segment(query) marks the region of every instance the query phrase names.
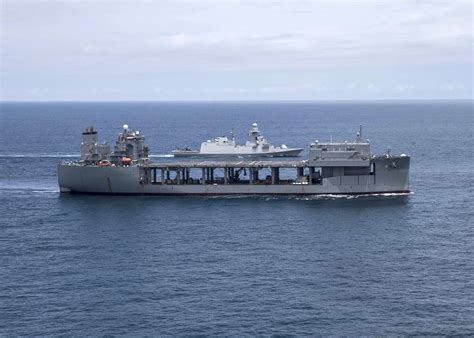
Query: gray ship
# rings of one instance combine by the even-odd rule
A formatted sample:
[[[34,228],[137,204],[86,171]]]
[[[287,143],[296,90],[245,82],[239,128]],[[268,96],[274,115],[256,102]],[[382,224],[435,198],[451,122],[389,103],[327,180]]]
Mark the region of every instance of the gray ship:
[[[303,149],[299,148],[290,148],[283,144],[279,147],[274,146],[268,142],[264,136],[259,131],[257,123],[253,123],[251,128],[248,134],[248,138],[245,144],[241,145],[237,144],[233,134],[230,139],[225,136],[215,138],[202,143],[199,150],[193,150],[188,148],[172,150],[172,154],[176,157],[294,157],[299,155]]]
[[[371,155],[369,142],[362,140],[361,129],[354,142],[325,143],[317,141],[310,144],[308,159],[299,161],[281,160],[252,161],[248,160],[179,160],[151,162],[148,156],[149,151],[141,134],[124,125],[123,131],[119,134],[113,152],[108,145],[99,143],[97,131],[91,126],[83,132],[81,147],[81,159],[77,161],[65,162],[58,165],[58,181],[61,192],[97,194],[164,195],[314,195],[339,194],[348,195],[398,193],[403,194],[410,192],[409,181],[410,157],[404,154],[395,156],[388,152],[382,155]]]

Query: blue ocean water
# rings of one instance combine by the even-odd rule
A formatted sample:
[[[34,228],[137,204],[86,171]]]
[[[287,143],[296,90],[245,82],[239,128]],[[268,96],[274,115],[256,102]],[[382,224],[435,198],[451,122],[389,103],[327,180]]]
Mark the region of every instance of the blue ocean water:
[[[2,140],[0,178],[0,335],[7,335],[249,335],[265,334],[336,335],[474,334],[473,125],[473,101],[416,102],[146,103],[1,103]],[[82,128],[92,124],[99,130],[100,138],[112,143],[125,122],[145,135],[153,155],[166,154],[178,146],[198,146],[201,141],[234,131],[242,141],[251,122],[258,122],[265,136],[274,144],[306,147],[312,140],[351,140],[362,123],[365,137],[371,140],[374,152],[406,153],[412,156],[411,186],[414,193],[410,196],[346,197],[143,197],[59,195],[56,180],[56,163],[78,155]]]

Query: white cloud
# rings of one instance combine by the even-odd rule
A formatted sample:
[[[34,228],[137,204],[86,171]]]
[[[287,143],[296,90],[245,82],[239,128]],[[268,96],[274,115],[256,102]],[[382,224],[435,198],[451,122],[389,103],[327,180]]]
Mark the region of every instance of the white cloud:
[[[41,88],[33,87],[35,88],[30,88],[26,90],[26,91],[29,95],[36,96],[49,93],[49,89],[47,88]]]
[[[96,87],[111,88],[110,93],[127,94],[142,89],[152,95],[150,88],[160,88],[160,96],[190,86],[190,92],[211,91],[215,88],[228,88],[220,91],[229,95],[306,95],[333,90],[348,93],[374,95],[380,93],[401,94],[424,91],[469,93],[473,80],[467,74],[473,58],[472,5],[469,1],[307,1],[119,1],[18,1],[4,0],[2,20],[2,84],[8,94],[49,95],[89,90],[89,81],[100,82]],[[443,75],[437,79],[428,68],[442,69]],[[47,94],[33,89],[47,87],[51,89]],[[463,86],[452,89],[445,83]],[[291,79],[283,80],[293,74]]]
[[[440,90],[444,92],[461,92],[465,90],[465,86],[464,85],[455,83],[456,84],[449,83],[451,84],[444,84],[440,86]]]
[[[415,88],[416,87],[412,84],[399,84],[398,86],[397,84],[395,88],[397,92],[409,92],[414,90]]]

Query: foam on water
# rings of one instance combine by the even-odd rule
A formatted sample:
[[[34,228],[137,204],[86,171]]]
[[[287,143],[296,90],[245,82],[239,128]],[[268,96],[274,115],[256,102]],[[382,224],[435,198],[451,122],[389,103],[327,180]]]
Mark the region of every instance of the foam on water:
[[[81,154],[40,154],[30,153],[26,153],[24,154],[0,154],[0,158],[79,158]],[[149,155],[150,158],[170,158],[175,156],[171,154],[152,154],[154,155]]]
[[[172,158],[175,156],[172,154],[157,154],[153,155],[149,155],[150,158]]]
[[[24,154],[0,154],[0,158],[79,158],[80,156],[81,155],[73,154],[41,154],[28,153]]]
[[[43,193],[59,193],[59,188],[57,184],[53,184],[49,182],[40,183],[36,182],[25,182],[21,183],[17,182],[0,182],[0,192],[8,193],[11,192],[23,192],[28,193],[26,192]]]
[[[345,200],[360,199],[383,198],[406,198],[415,193],[411,192],[409,193],[389,193],[367,194],[329,194],[307,195],[258,195],[254,194],[244,195],[221,195],[199,196],[196,198],[207,199],[258,199],[267,201],[276,200],[295,200],[308,201],[327,200],[325,201],[334,200]],[[191,198],[195,198],[197,197],[191,196],[185,196]]]

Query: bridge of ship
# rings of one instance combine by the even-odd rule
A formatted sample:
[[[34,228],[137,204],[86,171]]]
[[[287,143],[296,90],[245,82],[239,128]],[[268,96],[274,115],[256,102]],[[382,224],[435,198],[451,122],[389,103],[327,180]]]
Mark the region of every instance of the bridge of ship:
[[[343,176],[347,170],[347,175],[369,175],[369,161],[362,161],[350,160],[325,162],[311,161],[274,161],[270,160],[262,161],[221,161],[184,161],[149,163],[142,166],[142,182],[150,184],[236,184],[322,184],[323,178],[339,175]]]

